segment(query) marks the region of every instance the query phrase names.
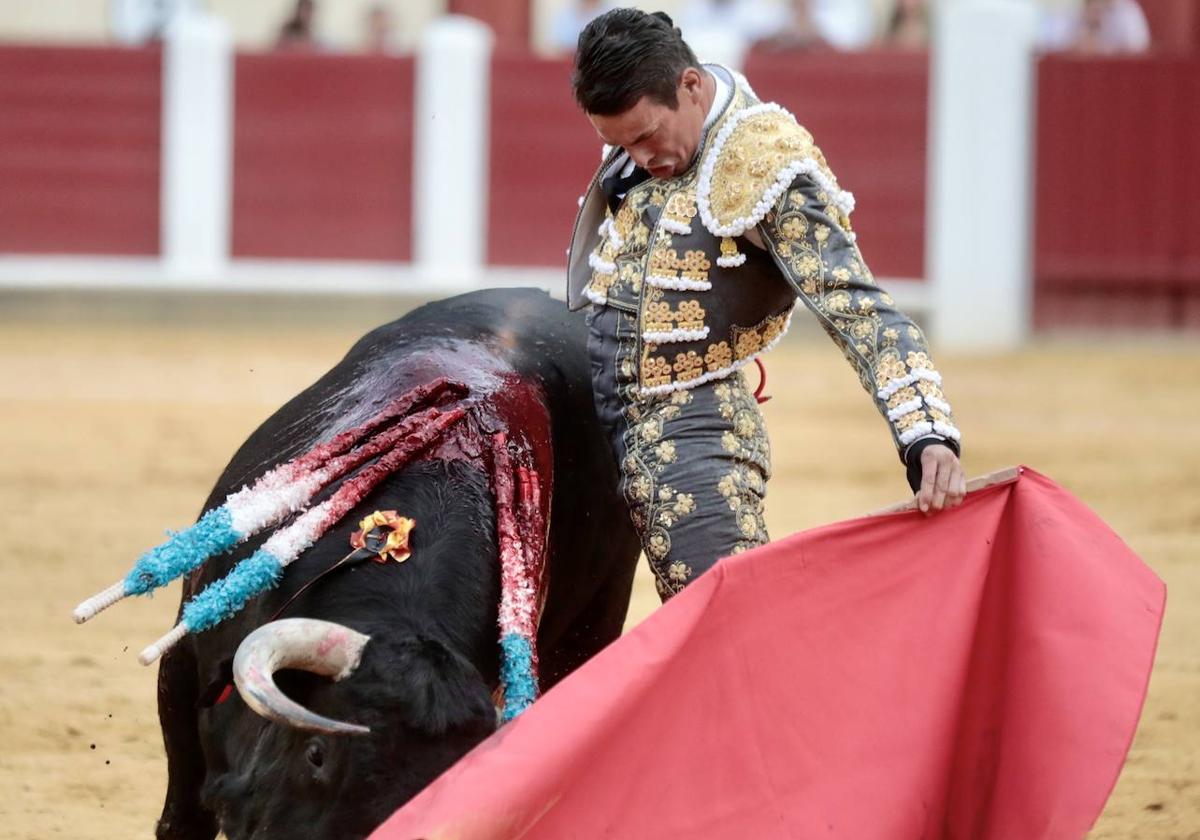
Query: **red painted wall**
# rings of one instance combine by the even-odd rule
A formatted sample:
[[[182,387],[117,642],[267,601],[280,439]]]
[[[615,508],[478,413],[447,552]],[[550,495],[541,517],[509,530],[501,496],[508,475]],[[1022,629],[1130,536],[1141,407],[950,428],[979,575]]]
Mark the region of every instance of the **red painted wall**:
[[[106,48],[0,46],[0,252],[125,255],[150,255],[159,253],[160,121],[160,52],[156,49],[131,50]]]
[[[414,62],[411,58],[281,53],[239,54],[236,59],[232,254],[236,257],[258,257],[405,261],[411,259]]]
[[[492,64],[492,103],[487,262],[500,265],[564,266],[565,255],[577,209],[577,198],[586,188],[600,161],[601,141],[571,96],[569,61],[540,59],[524,54],[497,52]]]
[[[1200,298],[1200,236],[1196,232],[1194,208],[1200,206],[1200,161],[1196,154],[1196,138],[1200,136],[1200,55],[1123,59],[1082,59],[1065,56],[1046,57],[1039,63],[1035,247],[1036,321],[1039,325],[1114,324],[1177,326],[1197,321],[1191,314]]]
[[[856,196],[856,208],[852,218],[864,258],[877,276],[924,278],[924,253],[928,59],[924,53],[882,51],[866,53],[752,53],[746,61],[745,74],[761,100],[783,104],[813,134],[841,185]]]

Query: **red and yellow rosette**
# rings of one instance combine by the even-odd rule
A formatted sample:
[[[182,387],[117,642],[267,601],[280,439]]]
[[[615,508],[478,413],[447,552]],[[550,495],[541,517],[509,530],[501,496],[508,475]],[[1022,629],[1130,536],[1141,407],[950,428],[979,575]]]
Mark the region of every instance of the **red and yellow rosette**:
[[[352,548],[370,550],[378,556],[372,558],[375,562],[384,563],[390,560],[402,563],[412,555],[408,537],[415,526],[415,520],[401,516],[394,510],[376,511],[362,519],[359,524],[359,529],[351,535],[350,541]]]

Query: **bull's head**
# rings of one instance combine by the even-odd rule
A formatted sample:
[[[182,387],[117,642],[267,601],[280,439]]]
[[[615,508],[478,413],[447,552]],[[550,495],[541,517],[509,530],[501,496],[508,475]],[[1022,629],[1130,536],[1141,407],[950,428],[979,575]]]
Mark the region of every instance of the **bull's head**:
[[[210,773],[203,797],[230,839],[285,837],[364,837],[393,811],[495,729],[496,720],[487,685],[472,665],[439,641],[417,634],[373,639],[340,624],[306,618],[273,621],[248,635],[239,646],[234,661],[234,682],[245,705],[258,716],[241,712],[219,747],[224,772]]]
[[[286,695],[275,683],[274,674],[280,669],[294,669],[329,677],[337,682],[352,674],[359,664],[369,637],[338,624],[314,619],[294,618],[271,622],[248,635],[239,646],[233,662],[234,681],[240,695],[250,708],[267,719],[304,730],[329,734],[367,734],[371,730],[365,726],[338,721],[313,713]]]

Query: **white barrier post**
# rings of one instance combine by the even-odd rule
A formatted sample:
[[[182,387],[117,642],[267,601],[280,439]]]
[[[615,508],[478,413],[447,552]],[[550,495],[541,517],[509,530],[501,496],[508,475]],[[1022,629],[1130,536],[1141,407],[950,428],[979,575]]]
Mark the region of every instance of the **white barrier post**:
[[[163,263],[168,277],[212,280],[220,278],[227,269],[230,247],[233,69],[232,39],[225,23],[213,15],[189,11],[177,15],[168,28],[163,49],[160,228]]]
[[[931,83],[930,150],[926,248],[933,303],[933,332],[939,346],[982,349],[1012,348],[1028,337],[1031,309],[1032,143],[1036,9],[1030,0],[962,0],[942,5],[934,41]]]
[[[490,103],[490,61],[494,35],[484,23],[469,17],[446,16],[428,25],[418,50],[414,142],[414,257],[423,274],[451,284],[477,285],[482,274],[487,240],[488,166]]]

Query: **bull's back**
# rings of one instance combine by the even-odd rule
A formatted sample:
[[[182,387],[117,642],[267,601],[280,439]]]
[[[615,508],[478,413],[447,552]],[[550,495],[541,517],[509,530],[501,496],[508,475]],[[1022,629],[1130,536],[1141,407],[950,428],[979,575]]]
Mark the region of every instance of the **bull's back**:
[[[548,445],[534,456],[553,480],[548,550],[549,594],[539,636],[545,681],[554,682],[621,631],[639,546],[618,488],[618,471],[606,437],[602,432],[593,406],[584,318],[542,291],[531,289],[481,290],[430,303],[369,332],[326,374],[283,406],[248,438],[226,467],[206,505],[206,509],[276,465],[308,450],[314,444],[364,421],[405,390],[442,376],[463,382],[475,395],[495,393],[500,422],[531,431],[519,403],[511,401],[512,383],[504,378],[514,376],[522,389],[537,389],[545,409],[533,413],[548,421]],[[210,565],[201,578],[221,576],[237,555]]]

